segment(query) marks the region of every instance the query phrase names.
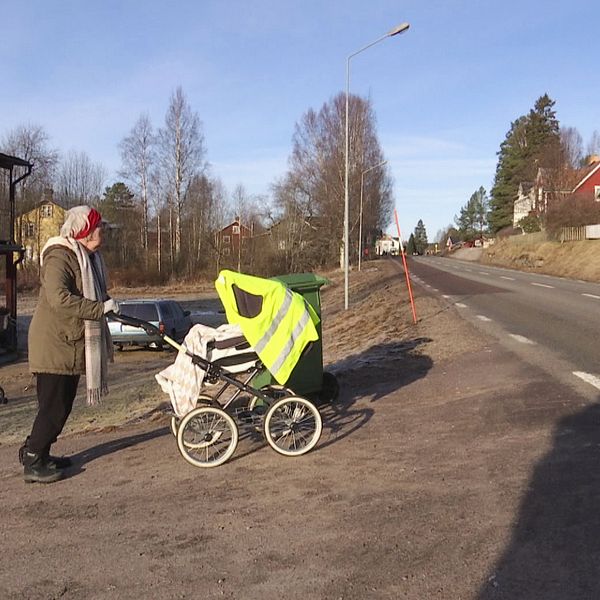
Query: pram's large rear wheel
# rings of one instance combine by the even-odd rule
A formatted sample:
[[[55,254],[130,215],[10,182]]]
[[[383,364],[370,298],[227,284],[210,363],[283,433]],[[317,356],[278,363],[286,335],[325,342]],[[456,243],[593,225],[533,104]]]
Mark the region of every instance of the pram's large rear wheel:
[[[183,417],[177,432],[177,441],[180,452],[185,460],[194,466],[203,467],[213,467],[221,465],[230,458],[235,451],[238,441],[238,429],[233,419],[224,411],[215,407],[200,407],[191,411]]]
[[[309,451],[318,443],[322,430],[322,420],[319,412],[313,403],[301,397],[295,396],[289,396],[277,400],[267,411],[264,422],[264,431],[267,442],[278,453],[288,456],[299,456]]]

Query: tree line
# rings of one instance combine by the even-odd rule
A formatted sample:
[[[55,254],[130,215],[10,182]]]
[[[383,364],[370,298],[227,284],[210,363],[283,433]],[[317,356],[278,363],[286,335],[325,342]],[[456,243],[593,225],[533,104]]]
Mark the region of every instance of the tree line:
[[[242,183],[229,193],[210,167],[202,122],[180,86],[171,95],[163,123],[157,128],[146,113],[142,113],[118,144],[121,165],[116,177],[109,182],[107,169],[80,150],[63,154],[54,146],[42,125],[19,125],[0,138],[0,151],[28,160],[34,165],[33,174],[18,185],[17,196],[17,215],[32,209],[51,188],[55,201],[67,208],[83,203],[98,207],[110,225],[110,242],[106,251],[109,265],[131,279],[195,278],[202,274],[212,275],[218,266],[228,266],[217,232],[236,217],[254,233],[252,240],[244,240],[241,267],[267,275],[332,266],[338,262],[343,236],[344,195],[344,125],[345,95],[341,93],[323,104],[319,110],[309,109],[295,125],[287,172],[272,184],[270,196],[248,195]],[[349,159],[350,257],[356,261],[359,245],[359,221],[362,221],[362,246],[371,244],[390,221],[392,202],[392,181],[385,167],[371,168],[385,162],[377,133],[375,115],[370,101],[352,94],[349,99],[350,154]]]

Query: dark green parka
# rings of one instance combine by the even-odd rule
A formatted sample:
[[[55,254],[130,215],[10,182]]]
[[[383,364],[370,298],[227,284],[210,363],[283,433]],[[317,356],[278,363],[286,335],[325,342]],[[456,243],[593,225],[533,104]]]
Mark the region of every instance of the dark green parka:
[[[44,252],[39,299],[29,328],[28,343],[29,366],[31,373],[47,373],[72,375],[85,373],[85,354],[84,319],[99,320],[103,317],[104,302],[84,299],[80,267],[75,253],[64,246],[57,245],[50,247]]]

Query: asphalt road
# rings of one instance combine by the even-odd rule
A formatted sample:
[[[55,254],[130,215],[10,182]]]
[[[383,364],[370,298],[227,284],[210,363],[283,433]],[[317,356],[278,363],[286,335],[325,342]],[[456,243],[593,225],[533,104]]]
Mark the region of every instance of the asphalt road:
[[[415,257],[408,262],[412,282],[425,293],[440,295],[464,317],[517,353],[522,360],[544,370],[564,383],[576,387],[579,392],[591,399],[596,399],[600,386],[600,284],[517,271],[440,257]]]

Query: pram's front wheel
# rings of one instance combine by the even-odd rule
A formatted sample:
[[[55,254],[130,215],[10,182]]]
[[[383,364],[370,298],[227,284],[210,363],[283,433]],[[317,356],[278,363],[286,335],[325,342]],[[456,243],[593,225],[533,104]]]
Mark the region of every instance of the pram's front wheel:
[[[224,411],[218,408],[204,406],[193,410],[183,417],[177,431],[177,441],[180,452],[185,460],[194,466],[203,467],[213,467],[221,465],[231,457],[237,447],[238,439],[238,429],[233,419]]]
[[[309,451],[318,443],[322,430],[322,421],[320,413],[313,403],[299,396],[289,396],[280,399],[273,403],[267,412],[264,421],[264,431],[267,442],[276,452],[288,456],[299,456]]]

